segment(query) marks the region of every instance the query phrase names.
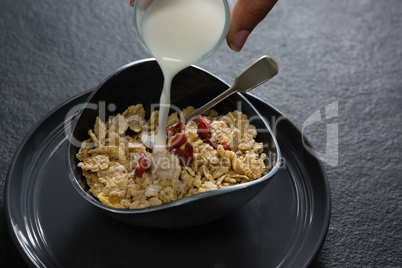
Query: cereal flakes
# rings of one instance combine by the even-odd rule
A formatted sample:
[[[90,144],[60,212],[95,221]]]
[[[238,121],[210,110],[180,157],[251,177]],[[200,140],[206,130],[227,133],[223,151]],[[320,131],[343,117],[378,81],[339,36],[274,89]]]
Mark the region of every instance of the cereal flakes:
[[[243,183],[260,178],[266,171],[265,161],[267,156],[263,153],[263,144],[255,141],[257,133],[255,127],[249,123],[247,116],[239,111],[231,112],[220,118],[215,110],[208,111],[203,118],[209,126],[209,132],[207,136],[199,134],[197,120],[189,122],[183,129],[176,128],[174,133],[170,133],[168,143],[168,151],[152,153],[152,144],[143,144],[143,139],[150,137],[158,132],[158,111],[154,111],[148,120],[145,119],[145,112],[142,103],[128,107],[123,113],[104,123],[97,117],[93,130],[88,131],[89,139],[83,142],[79,151],[76,156],[89,187],[89,192],[105,205],[117,208],[135,209],[155,206],[174,201],[181,198],[195,194]],[[168,125],[178,122],[180,118],[192,112],[195,108],[188,106],[179,114],[175,113],[170,115],[168,119]]]

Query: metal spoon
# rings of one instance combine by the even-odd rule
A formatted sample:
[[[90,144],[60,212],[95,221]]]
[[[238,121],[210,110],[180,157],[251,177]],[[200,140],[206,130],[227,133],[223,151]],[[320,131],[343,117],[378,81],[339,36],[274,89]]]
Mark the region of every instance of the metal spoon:
[[[258,86],[267,81],[273,77],[278,73],[278,67],[276,63],[273,59],[268,56],[263,56],[256,61],[252,64],[239,75],[235,79],[234,84],[228,89],[216,97],[181,120],[185,124],[195,117],[196,117],[214,106],[226,98],[233,94],[237,92],[246,92]]]

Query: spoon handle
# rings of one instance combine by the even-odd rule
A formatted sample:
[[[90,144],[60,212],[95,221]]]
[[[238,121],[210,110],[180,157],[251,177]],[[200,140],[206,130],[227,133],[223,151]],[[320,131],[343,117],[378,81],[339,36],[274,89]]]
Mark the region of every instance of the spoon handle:
[[[246,92],[258,86],[267,81],[273,77],[278,73],[278,67],[276,63],[273,59],[268,56],[263,56],[256,61],[252,64],[239,75],[235,79],[234,84],[228,89],[216,97],[181,120],[185,124],[196,117],[214,106],[223,100],[231,95],[236,92]]]

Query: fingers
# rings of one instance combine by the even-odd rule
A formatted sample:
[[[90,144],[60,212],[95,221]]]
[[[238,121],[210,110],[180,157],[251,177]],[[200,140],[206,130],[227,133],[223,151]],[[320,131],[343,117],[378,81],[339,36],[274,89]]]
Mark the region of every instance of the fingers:
[[[134,5],[134,1],[136,0],[130,0],[130,5],[133,6]]]
[[[266,16],[278,0],[238,0],[233,7],[230,28],[226,38],[229,46],[233,51],[239,52],[243,47],[248,37],[254,29]]]

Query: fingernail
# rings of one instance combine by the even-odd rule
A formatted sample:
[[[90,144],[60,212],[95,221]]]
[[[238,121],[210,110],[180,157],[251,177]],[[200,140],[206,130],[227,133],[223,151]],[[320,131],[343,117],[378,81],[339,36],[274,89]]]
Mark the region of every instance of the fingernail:
[[[241,51],[241,50],[246,42],[248,37],[249,36],[251,32],[247,30],[239,30],[235,35],[231,44],[231,49],[237,52]]]

